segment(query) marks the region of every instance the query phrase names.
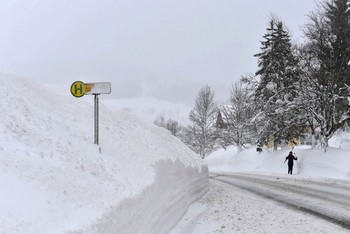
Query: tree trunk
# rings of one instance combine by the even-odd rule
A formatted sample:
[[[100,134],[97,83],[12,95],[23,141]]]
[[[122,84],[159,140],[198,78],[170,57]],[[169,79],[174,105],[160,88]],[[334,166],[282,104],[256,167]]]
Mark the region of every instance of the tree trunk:
[[[322,133],[321,140],[321,145],[324,150],[324,152],[327,152],[328,142],[328,138],[323,134]]]
[[[316,141],[315,134],[312,134],[311,141],[312,149],[314,149],[316,145]]]
[[[277,149],[278,143],[277,145],[277,140],[274,140],[273,143],[274,144],[273,147],[274,151],[278,150]]]

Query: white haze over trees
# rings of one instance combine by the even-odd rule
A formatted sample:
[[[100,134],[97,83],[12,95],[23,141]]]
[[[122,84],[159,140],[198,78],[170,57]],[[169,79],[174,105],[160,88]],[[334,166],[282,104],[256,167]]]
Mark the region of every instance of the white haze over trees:
[[[271,11],[282,16],[292,33],[294,40],[302,40],[300,26],[306,22],[306,14],[314,7],[314,0],[266,0],[262,1],[250,0],[241,1],[183,0],[172,1],[156,0],[116,0],[73,0],[30,0],[0,0],[0,71],[25,75],[45,84],[63,84],[68,87],[75,81],[93,82],[104,81],[113,83],[111,96],[105,98],[133,98],[148,97],[185,103],[190,106],[200,88],[207,83],[215,90],[217,101],[226,101],[232,81],[238,80],[241,75],[255,71],[256,61],[252,56],[259,51],[259,41],[266,25],[265,20]]]

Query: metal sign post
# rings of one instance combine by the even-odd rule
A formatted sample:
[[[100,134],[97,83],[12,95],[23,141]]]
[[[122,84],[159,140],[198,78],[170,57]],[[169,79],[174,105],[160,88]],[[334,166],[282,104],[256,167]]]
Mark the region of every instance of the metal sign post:
[[[111,83],[107,82],[93,83],[84,83],[80,81],[75,81],[71,86],[71,93],[74,97],[78,97],[79,98],[85,95],[94,95],[94,144],[99,145],[99,95],[102,94],[110,94],[111,92]]]
[[[99,94],[94,94],[94,144],[99,145]]]

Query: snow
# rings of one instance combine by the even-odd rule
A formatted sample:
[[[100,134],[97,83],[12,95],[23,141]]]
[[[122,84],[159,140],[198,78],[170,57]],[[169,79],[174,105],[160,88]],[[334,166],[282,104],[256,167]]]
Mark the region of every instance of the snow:
[[[290,209],[275,202],[261,197],[236,187],[213,180],[210,183],[210,191],[198,201],[191,206],[185,216],[171,232],[171,234],[184,234],[219,233],[223,234],[236,233],[348,233],[348,231],[336,225],[310,215]],[[301,182],[312,181],[325,182],[350,185],[350,150],[349,145],[350,133],[340,132],[329,141],[330,146],[326,153],[321,149],[312,149],[308,146],[303,146],[275,151],[264,148],[263,153],[257,153],[255,146],[239,152],[238,147],[230,146],[227,150],[221,149],[214,152],[205,159],[208,164],[209,171],[213,173],[246,173],[288,180],[301,180]],[[298,156],[298,160],[295,164],[293,175],[287,175],[287,164],[282,164],[291,149]],[[302,166],[298,172],[298,165]]]
[[[326,233],[333,234],[333,233],[342,234],[349,233],[349,231],[338,226],[305,213],[295,211],[268,199],[266,199],[236,187],[227,185],[216,181],[211,181],[210,191],[202,198],[191,206],[184,217],[169,234],[190,234],[217,233],[221,234],[242,233],[242,234],[251,233],[257,234],[276,233],[294,234],[305,233]]]
[[[165,233],[171,229],[185,212],[189,205],[202,196],[208,189],[208,172],[206,164],[182,143],[165,130],[121,111],[110,110],[101,102],[100,107],[100,148],[93,144],[93,95],[77,99],[70,95],[69,87],[65,90],[40,84],[31,79],[14,75],[0,74],[0,94],[2,98],[0,109],[0,187],[0,233],[135,233],[142,229],[147,233]],[[135,225],[134,220],[139,220]]]
[[[349,180],[350,178],[350,169],[348,165],[350,165],[350,133],[345,133],[336,136],[330,140],[329,145],[332,146],[328,148],[326,154],[322,148],[313,149],[309,146],[300,146],[293,149],[287,149],[274,151],[264,148],[262,153],[256,152],[256,148],[254,147],[238,152],[237,147],[232,146],[226,149],[228,150],[221,149],[217,150],[206,158],[207,164],[208,162],[209,171],[214,172],[250,172],[268,174],[286,174],[287,170],[287,163],[283,163],[290,150],[298,157],[298,161],[295,161],[294,174],[301,176],[342,179]],[[297,171],[299,166],[301,171]]]
[[[292,176],[287,175],[287,164],[282,164],[290,149],[271,151],[266,148],[259,154],[254,147],[240,151],[235,147],[217,150],[203,161],[167,131],[151,123],[160,112],[166,118],[178,120],[176,116],[187,117],[187,108],[152,99],[140,100],[107,100],[102,94],[100,98],[100,148],[93,144],[93,97],[73,98],[69,91],[69,87],[47,86],[40,84],[31,79],[14,75],[0,74],[0,93],[2,100],[0,107],[0,233],[159,233],[184,234],[225,233],[346,233],[340,227],[309,215],[294,211],[241,189],[224,187],[217,181],[208,182],[208,172],[241,172],[262,175],[270,175],[298,180],[335,181],[341,180],[348,184],[350,180],[350,133],[339,132],[330,140],[327,152],[322,149],[311,149],[307,145],[294,148],[301,170],[296,165]]]

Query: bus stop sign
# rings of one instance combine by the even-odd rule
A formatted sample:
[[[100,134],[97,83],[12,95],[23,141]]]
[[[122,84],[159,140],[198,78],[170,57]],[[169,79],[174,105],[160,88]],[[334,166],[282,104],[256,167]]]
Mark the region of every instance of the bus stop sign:
[[[81,97],[85,95],[93,95],[106,94],[110,94],[111,92],[111,83],[109,82],[88,83],[83,83],[82,81],[75,81],[71,86],[71,90],[70,88],[71,94],[75,97]]]

